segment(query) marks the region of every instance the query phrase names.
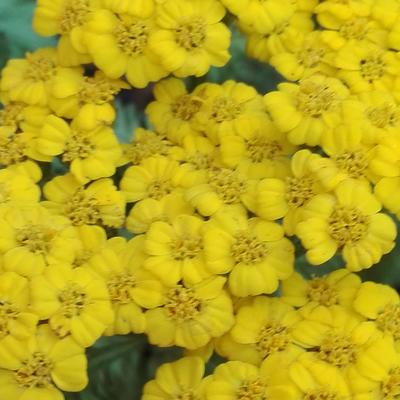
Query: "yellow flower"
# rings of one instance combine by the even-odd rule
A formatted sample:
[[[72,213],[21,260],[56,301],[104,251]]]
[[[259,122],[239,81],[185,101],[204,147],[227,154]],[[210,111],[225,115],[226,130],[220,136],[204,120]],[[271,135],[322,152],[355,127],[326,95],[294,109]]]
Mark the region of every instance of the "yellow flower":
[[[70,65],[78,65],[91,62],[91,58],[79,51],[82,47],[81,43],[76,49],[74,44],[81,41],[83,27],[89,16],[95,9],[99,7],[99,0],[38,0],[33,19],[33,27],[36,32],[43,36],[47,36],[60,35],[57,49],[61,65],[69,66]]]
[[[206,74],[211,66],[221,67],[229,61],[230,57],[228,50],[230,43],[230,30],[221,21],[225,14],[225,9],[217,0],[192,0],[188,2],[184,0],[168,0],[157,8],[156,19],[158,28],[149,40],[149,46],[159,58],[162,65],[176,76],[185,77],[190,75],[201,76]]]
[[[225,279],[221,277],[213,277],[194,285],[179,284],[171,287],[166,287],[163,291],[164,300],[162,306],[145,312],[147,326],[146,331],[150,343],[163,347],[176,345],[189,349],[199,348],[207,344],[212,338],[219,337],[229,330],[233,324],[234,320],[230,296],[224,290]]]
[[[301,81],[299,85],[291,83],[282,83],[278,85],[278,91],[267,93],[264,98],[267,108],[271,115],[273,121],[280,130],[287,133],[289,141],[295,144],[306,144],[310,146],[319,145],[325,133],[330,131],[342,121],[341,110],[345,105],[345,101],[349,95],[349,91],[340,80],[322,75],[315,75]]]
[[[41,325],[38,329],[37,333],[28,340],[22,342],[10,339],[0,346],[0,377],[1,393],[4,399],[32,399],[63,400],[65,395],[60,391],[78,392],[84,389],[88,383],[87,370],[87,360],[83,349],[71,338],[58,339],[47,325]]]
[[[69,247],[73,247],[77,245],[77,240],[75,232],[68,219],[59,215],[52,215],[43,207],[37,204],[32,204],[19,207],[5,207],[1,209],[0,218],[2,228],[0,234],[0,251],[2,255],[2,262],[4,270],[16,272],[22,276],[31,277],[42,273],[47,264],[57,261],[59,262],[66,261]]]
[[[357,292],[353,302],[354,309],[359,313],[370,320],[374,321],[377,328],[383,332],[392,336],[396,343],[396,347],[400,349],[400,326],[397,324],[400,316],[400,299],[398,293],[392,288],[390,286],[373,282],[363,282]]]
[[[291,242],[284,237],[283,228],[277,224],[257,218],[247,218],[246,212],[232,210],[216,214],[204,235],[204,249],[207,270],[215,274],[224,274],[229,273],[229,288],[233,295],[240,297],[253,296],[265,293],[272,293],[279,287],[279,280],[288,278],[293,271],[294,253],[294,248]]]
[[[94,64],[110,78],[115,79],[125,75],[132,86],[140,88],[147,86],[149,82],[156,81],[166,76],[167,72],[160,64],[149,43],[157,28],[152,13],[152,2],[142,2],[129,4],[121,1],[114,2],[108,1],[104,4],[104,9],[94,10],[85,26],[84,39],[88,52],[94,60]]]
[[[291,163],[291,170],[292,174],[283,179],[273,178],[267,178],[260,181],[256,190],[255,200],[256,204],[255,211],[259,217],[269,220],[274,220],[284,218],[283,222],[285,230],[288,235],[293,235],[295,227],[302,217],[302,211],[312,198],[324,190],[310,169],[311,162],[316,155],[312,153],[308,150],[304,149],[297,152],[292,156]]]
[[[86,187],[81,185],[71,173],[63,176],[58,176],[46,183],[43,190],[45,196],[48,201],[43,202],[44,206],[53,212],[63,215],[71,221],[72,225],[79,226],[87,224],[99,224],[111,227],[118,228],[123,224],[125,213],[125,198],[121,192],[117,190],[111,179],[101,179],[91,183]]]
[[[28,281],[27,279],[13,272],[0,273],[0,296],[1,300],[0,305],[0,347],[4,340],[10,336],[18,340],[23,340],[28,339],[35,334],[36,328],[38,321],[38,317],[30,308],[30,293]]]
[[[73,269],[67,265],[58,265],[46,268],[41,276],[34,277],[31,281],[31,298],[32,308],[42,320],[48,320],[50,326],[59,337],[63,338],[69,335],[83,347],[89,347],[100,337],[108,326],[112,323],[114,315],[111,307],[109,294],[105,282],[88,269],[79,267]]]
[[[371,170],[379,177],[388,177],[395,178],[400,176],[400,170],[399,166],[400,156],[400,138],[396,135],[388,135],[379,139],[377,145],[374,149],[373,159],[371,161]]]
[[[235,343],[247,346],[247,360],[241,359],[241,352],[233,352],[228,356],[230,360],[248,361],[258,366],[264,359],[277,352],[287,351],[294,346],[294,341],[291,335],[291,329],[293,325],[301,319],[297,312],[290,306],[284,303],[278,298],[271,298],[263,296],[253,297],[250,302],[239,307],[237,311],[235,323],[230,332],[231,337]]]
[[[145,329],[145,318],[141,307],[146,308],[153,308],[163,304],[162,285],[153,276],[145,272],[142,267],[146,256],[144,252],[144,236],[138,236],[126,243],[122,238],[114,237],[108,241],[112,242],[119,238],[118,249],[107,248],[107,252],[98,253],[92,256],[88,263],[88,267],[102,278],[107,286],[111,303],[114,313],[114,321],[105,331],[105,335],[121,335],[131,333],[142,333]]]
[[[337,252],[341,253],[346,263],[345,267],[352,271],[357,271],[368,268],[380,261],[381,257],[393,249],[396,235],[396,227],[392,219],[387,215],[379,212],[381,208],[381,204],[366,185],[355,180],[348,179],[341,182],[335,189],[335,196],[328,194],[318,195],[311,200],[304,210],[304,220],[297,225],[296,232],[306,250],[307,260],[314,265],[322,264],[334,256]]]
[[[343,268],[334,271],[327,275],[323,276],[316,276],[307,280],[296,272],[287,279],[282,282],[281,289],[281,300],[291,305],[305,309],[311,309],[320,306],[329,307],[335,305],[340,305],[346,307],[350,307],[361,284],[361,280],[359,276]]]
[[[59,68],[58,65],[56,50],[52,48],[42,48],[31,53],[27,53],[24,59],[10,59],[2,71],[2,77],[0,87],[1,91],[5,94],[10,101],[23,102],[29,105],[47,106],[51,90],[51,86]]]
[[[366,184],[372,179],[373,175],[371,171],[374,156],[372,148],[364,143],[363,136],[363,125],[356,122],[349,121],[345,124],[340,124],[331,131],[325,133],[322,142],[322,149],[329,157],[323,157],[317,154],[310,162],[310,169],[327,191],[332,190],[342,181],[349,178],[358,180]]]
[[[221,137],[220,146],[221,160],[224,165],[230,168],[235,168],[251,179],[260,179],[270,177],[284,178],[288,173],[290,169],[289,155],[293,154],[296,147],[289,143],[285,134],[279,131],[272,123],[263,120],[258,124],[249,124],[248,130],[243,132],[239,135],[227,134]]]
[[[160,200],[171,193],[182,191],[186,188],[190,187],[197,183],[201,177],[195,172],[185,166],[179,165],[179,163],[166,157],[156,156],[144,159],[140,165],[131,167],[127,169],[121,181],[121,189],[126,194],[127,202],[134,202],[148,198]]]
[[[177,217],[183,214],[188,215],[192,215],[194,210],[184,199],[182,193],[172,193],[159,200],[157,200],[150,198],[142,200],[134,205],[127,216],[126,221],[126,228],[131,232],[136,234],[145,233],[149,228],[152,223],[157,221],[172,222]]]
[[[156,131],[166,135],[173,142],[180,144],[184,138],[195,131],[193,124],[194,117],[201,107],[202,101],[201,97],[196,95],[196,90],[192,93],[188,93],[183,81],[175,78],[170,78],[161,81],[154,86],[153,93],[156,100],[149,103],[145,111],[151,123],[154,127]]]
[[[373,44],[363,42],[355,44],[351,42],[341,48],[337,53],[335,57],[335,64],[338,69],[337,76],[345,82],[350,88],[353,93],[367,92],[373,90],[384,90],[389,91],[393,88],[394,81],[400,69],[400,63],[395,52],[383,49]]]
[[[328,76],[335,76],[335,69],[330,62],[332,57],[330,48],[322,39],[320,31],[304,32],[299,31],[297,35],[290,38],[287,42],[287,48],[273,54],[270,60],[270,64],[282,75],[288,80],[295,81],[309,77],[317,73]]]
[[[144,245],[147,256],[143,266],[150,272],[159,278],[165,284],[169,286],[175,285],[181,280],[186,283],[190,284],[194,284],[212,275],[206,270],[203,247],[203,238],[206,227],[205,222],[201,219],[197,217],[188,215],[179,215],[169,223],[161,221],[157,221],[151,224],[146,234]]]
[[[143,390],[142,400],[156,400],[179,399],[193,399],[204,400],[204,392],[206,381],[203,377],[205,372],[204,362],[198,357],[185,357],[171,363],[166,363],[162,365],[157,369],[155,379],[146,383]]]
[[[112,176],[115,172],[119,160],[121,156],[121,150],[115,134],[112,129],[106,126],[100,126],[93,130],[85,130],[79,123],[79,121],[74,121],[70,124],[58,117],[51,115],[47,117],[36,141],[36,146],[40,153],[52,156],[60,155],[63,162],[70,163],[70,171],[80,183],[84,184],[91,180]]]
[[[94,129],[101,124],[111,124],[115,118],[115,112],[112,106],[112,103],[116,95],[123,89],[129,88],[129,85],[121,80],[111,79],[104,75],[101,71],[97,71],[93,76],[85,76],[83,70],[68,68],[62,68],[58,73],[54,80],[49,101],[49,105],[56,115],[71,119],[76,117],[86,130]],[[98,117],[96,121],[95,117]]]

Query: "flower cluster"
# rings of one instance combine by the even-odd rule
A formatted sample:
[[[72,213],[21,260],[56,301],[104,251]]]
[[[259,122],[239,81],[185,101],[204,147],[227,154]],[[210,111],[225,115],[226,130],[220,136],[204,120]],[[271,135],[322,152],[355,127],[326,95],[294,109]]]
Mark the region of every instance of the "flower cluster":
[[[33,21],[34,29],[43,36],[59,35],[57,47],[40,49],[7,63],[0,78],[0,335],[0,400],[63,399],[62,391],[80,391],[88,384],[86,351],[102,336],[145,333],[150,343],[162,347],[180,346],[186,353],[182,359],[160,367],[155,378],[144,386],[143,400],[189,399],[194,400],[395,400],[400,394],[400,296],[390,286],[362,280],[356,273],[373,266],[394,249],[397,232],[394,214],[400,217],[400,61],[398,39],[400,32],[400,2],[393,0],[38,0]],[[190,88],[181,77],[205,75],[211,66],[224,66],[229,60],[230,31],[223,20],[228,9],[247,39],[247,54],[272,65],[287,81],[263,96],[247,84],[230,80],[220,84],[204,82]],[[130,143],[119,143],[113,127],[116,117],[114,99],[124,90],[146,87],[152,81],[154,98],[146,107],[147,128],[137,128]],[[323,276],[311,274],[308,280],[295,271],[296,256],[304,253],[308,263],[315,267],[341,257],[343,267]],[[214,351],[227,360],[205,378],[205,363]]]

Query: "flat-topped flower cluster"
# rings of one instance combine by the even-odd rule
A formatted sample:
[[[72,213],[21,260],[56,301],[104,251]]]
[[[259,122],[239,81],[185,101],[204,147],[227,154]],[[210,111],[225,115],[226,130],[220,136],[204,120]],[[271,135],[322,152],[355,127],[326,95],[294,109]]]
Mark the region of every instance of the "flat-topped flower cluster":
[[[9,60],[0,77],[0,362],[0,400],[62,400],[64,392],[82,391],[88,382],[86,351],[102,336],[146,333],[150,343],[162,347],[178,346],[185,350],[184,358],[160,367],[155,378],[144,387],[142,400],[394,400],[400,397],[400,296],[390,286],[362,280],[356,273],[373,266],[396,247],[396,216],[400,217],[400,0],[38,0],[33,19],[35,32],[45,36],[58,35],[57,47],[39,49],[20,59]],[[247,84],[230,80],[220,84],[205,82],[189,88],[181,77],[204,76],[212,66],[221,67],[229,61],[230,28],[235,22],[247,39],[247,55],[272,65],[287,81],[265,95]],[[135,130],[130,143],[120,143],[113,127],[116,117],[115,98],[121,93],[153,83],[154,98],[145,109],[149,125]],[[294,270],[296,258],[303,255],[312,267],[341,256],[343,267],[323,276],[304,277]],[[215,351],[227,360],[204,378],[204,364]]]

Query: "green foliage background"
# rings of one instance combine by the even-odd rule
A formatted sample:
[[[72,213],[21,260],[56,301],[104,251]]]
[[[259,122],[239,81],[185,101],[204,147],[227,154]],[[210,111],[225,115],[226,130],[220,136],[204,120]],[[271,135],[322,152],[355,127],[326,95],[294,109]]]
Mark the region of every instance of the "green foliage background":
[[[143,384],[154,377],[155,370],[160,364],[176,359],[182,355],[182,350],[174,348],[159,349],[149,345],[144,335],[130,335],[100,339],[88,352],[90,384],[83,392],[75,394],[66,394],[67,400],[139,400]],[[52,46],[55,42],[54,38],[42,38],[33,33],[31,21],[36,0],[0,0],[0,69],[4,66],[8,59],[22,57],[26,51],[31,51],[39,47]],[[253,85],[262,94],[274,89],[282,79],[272,68],[245,57],[245,42],[240,33],[232,27],[233,35],[231,50],[232,58],[228,65],[220,69],[212,68],[206,77],[199,79],[189,79],[188,84],[191,88],[202,81],[221,82],[230,78]],[[146,105],[151,99],[151,88],[143,90],[134,90],[117,99],[118,117],[114,127],[121,142],[128,142],[135,127],[147,125],[143,111]],[[398,239],[396,249],[384,258],[381,263],[370,269],[361,273],[364,279],[390,284],[396,288],[400,286],[399,258],[400,240]],[[318,268],[308,266],[298,244],[297,269],[306,276],[320,275],[342,266],[340,256]],[[207,367],[210,372],[222,360],[214,355]]]

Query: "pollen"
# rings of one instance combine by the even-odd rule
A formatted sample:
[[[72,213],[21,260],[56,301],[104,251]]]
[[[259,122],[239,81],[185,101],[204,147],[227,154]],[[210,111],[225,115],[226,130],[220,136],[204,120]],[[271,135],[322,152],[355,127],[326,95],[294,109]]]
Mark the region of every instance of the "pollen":
[[[190,94],[186,94],[177,98],[173,104],[172,102],[171,109],[173,116],[184,121],[190,121],[193,117],[199,110],[201,106],[202,102],[198,97]]]
[[[255,379],[251,379],[243,381],[236,392],[236,400],[266,400],[265,390],[265,386],[259,377]]]
[[[89,0],[67,0],[64,9],[60,18],[60,30],[62,34],[67,34],[74,28],[83,25],[86,21],[90,11]]]
[[[173,191],[173,187],[171,181],[167,179],[154,179],[149,185],[147,190],[148,192],[148,196],[153,199],[158,200],[162,199],[164,197],[169,194]]]
[[[396,104],[387,102],[378,107],[371,107],[366,110],[366,114],[371,123],[378,128],[386,128],[393,127],[397,126],[400,120],[400,111]]]
[[[77,254],[72,264],[73,267],[76,268],[81,266],[87,262],[94,254],[94,252],[84,249],[86,250],[84,250]]]
[[[248,264],[255,264],[260,262],[264,260],[267,254],[267,248],[265,244],[259,240],[248,231],[244,231],[235,235],[234,241],[231,247],[231,254],[237,264],[241,263]]]
[[[281,153],[282,149],[281,145],[277,141],[268,139],[260,135],[247,141],[246,144],[247,152],[252,162],[259,163],[265,160],[273,160],[277,155]]]
[[[304,397],[304,400],[339,400],[339,398],[336,393],[331,392],[323,389],[318,389],[311,392],[306,393]]]
[[[18,317],[19,313],[19,311],[17,307],[13,304],[6,300],[4,300],[0,299],[0,339],[2,339],[9,334],[9,324]]]
[[[171,248],[172,254],[174,259],[180,261],[187,259],[191,259],[196,257],[203,249],[203,245],[201,236],[183,236],[178,238],[171,243]]]
[[[400,339],[400,307],[397,303],[396,305],[390,304],[392,305],[386,305],[379,313],[376,320],[376,324],[379,329],[387,333],[391,333],[396,341]]]
[[[131,302],[131,296],[130,292],[136,285],[136,281],[133,275],[126,273],[116,274],[109,280],[107,284],[110,296],[111,302],[119,304],[127,304]]]
[[[220,168],[217,168],[209,170],[209,183],[220,199],[226,204],[235,204],[240,202],[240,196],[245,193],[246,189],[246,183],[240,176],[237,172],[228,169]]]
[[[189,288],[186,288],[180,285],[178,285],[168,291],[166,298],[165,309],[167,314],[170,319],[174,320],[179,323],[186,322],[192,320],[197,317],[200,313],[202,308],[202,304],[201,300],[197,298],[193,290]]]
[[[114,31],[118,46],[121,50],[123,52],[129,56],[137,56],[142,54],[147,45],[148,41],[149,29],[148,23],[144,20],[139,19],[134,17],[122,16],[117,26]]]
[[[49,58],[38,54],[28,53],[27,52],[26,59],[28,63],[28,67],[26,73],[26,78],[32,80],[36,82],[45,82],[51,79],[56,73],[56,66],[54,62]]]
[[[385,381],[383,381],[381,385],[381,389],[383,396],[383,400],[395,400],[399,398],[400,396],[400,368],[398,367],[390,370],[388,376]]]
[[[0,110],[0,126],[4,126],[11,127],[15,133],[17,129],[19,124],[24,118],[22,112],[25,107],[22,103],[11,103],[4,106],[4,108]]]
[[[83,159],[88,157],[95,149],[95,147],[92,142],[90,136],[86,133],[82,131],[76,131],[72,130],[70,136],[67,141],[65,145],[64,153],[62,155],[62,160],[65,162],[70,162],[76,159]]]
[[[329,228],[328,228],[330,236],[337,242],[339,246],[343,246],[347,244],[353,244],[361,240],[367,233],[369,225],[369,217],[361,213],[360,211],[353,207],[341,206],[337,206],[328,220]]]
[[[196,170],[209,169],[213,168],[214,162],[215,164],[215,159],[212,153],[206,154],[198,152],[195,152],[197,153],[191,155],[186,159],[188,163],[190,163]]]
[[[336,100],[337,94],[326,85],[316,83],[309,80],[300,83],[299,90],[296,100],[297,102],[297,109],[303,113],[313,118],[317,118],[321,117],[323,113],[330,111],[334,108],[337,102]]]
[[[184,22],[175,29],[175,39],[177,44],[181,47],[188,51],[196,50],[202,46],[205,40],[206,36],[206,26],[203,18],[194,18]]]
[[[61,308],[61,314],[67,318],[71,318],[75,316],[79,316],[87,304],[87,298],[84,289],[77,284],[71,282],[59,293],[58,298]]]
[[[80,188],[73,194],[65,206],[65,212],[66,216],[70,219],[73,225],[78,226],[89,224],[97,224],[100,219],[100,214],[98,208],[98,204],[97,200],[93,197],[87,194],[83,188]]]
[[[225,121],[231,121],[237,118],[241,114],[242,110],[242,106],[234,101],[233,99],[226,97],[220,96],[215,99],[212,104],[211,113],[210,117],[217,123],[221,123]]]
[[[318,350],[319,356],[322,360],[341,368],[353,363],[356,359],[358,349],[356,345],[352,342],[349,336],[332,333],[327,333],[327,335],[322,342]]]
[[[25,153],[27,144],[21,135],[17,134],[13,134],[9,135],[0,135],[0,165],[8,165],[15,164],[22,161],[26,158]]]
[[[386,66],[380,54],[376,55],[371,55],[365,58],[360,61],[361,76],[366,80],[371,83],[376,80],[382,78],[385,73]]]
[[[259,353],[265,358],[274,353],[285,350],[290,342],[290,338],[288,328],[278,323],[273,321],[273,322],[266,324],[260,331],[257,338],[256,347]]]
[[[327,281],[327,280],[323,278],[315,277],[309,281],[309,285],[307,293],[308,298],[312,301],[324,306],[328,306],[328,307],[333,305],[338,304],[338,293],[336,289],[331,285]]]
[[[162,136],[150,132],[142,135],[124,149],[125,154],[127,158],[131,161],[133,165],[139,165],[141,161],[156,154],[166,156],[172,144]]]
[[[51,372],[53,368],[53,364],[43,353],[39,352],[34,352],[29,359],[24,360],[20,368],[14,372],[14,378],[16,382],[20,387],[25,388],[37,388],[42,389],[51,387],[52,383]]]
[[[297,208],[302,206],[316,194],[315,187],[315,180],[310,176],[305,176],[300,178],[292,177],[290,178],[286,178],[287,184],[287,189],[286,198],[290,207]]]
[[[176,395],[175,399],[178,400],[200,400],[200,397],[196,394],[190,389],[189,390],[185,390]]]
[[[319,47],[315,47],[311,45],[307,46],[303,49],[297,53],[297,57],[300,64],[301,65],[302,65],[306,68],[314,68],[318,66],[325,54],[325,50]]]
[[[50,247],[51,242],[54,237],[56,232],[48,227],[41,225],[29,225],[31,226],[26,226],[17,230],[16,235],[16,240],[19,246],[24,246],[31,252],[38,254],[43,254],[47,253]]]
[[[81,104],[89,103],[94,104],[100,105],[105,103],[109,103],[113,101],[115,95],[120,91],[120,87],[105,77],[101,76],[96,76],[92,77],[84,77],[83,83],[78,95]]]
[[[361,18],[355,18],[345,22],[340,28],[339,33],[342,37],[348,40],[354,39],[355,40],[361,40],[365,39],[368,33],[368,19],[359,17]]]
[[[359,179],[357,178],[365,177],[367,172],[368,166],[368,159],[364,151],[359,150],[359,151],[350,152],[346,152],[339,155],[333,157],[335,161],[339,168],[344,171],[348,174],[350,178]]]

